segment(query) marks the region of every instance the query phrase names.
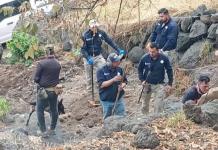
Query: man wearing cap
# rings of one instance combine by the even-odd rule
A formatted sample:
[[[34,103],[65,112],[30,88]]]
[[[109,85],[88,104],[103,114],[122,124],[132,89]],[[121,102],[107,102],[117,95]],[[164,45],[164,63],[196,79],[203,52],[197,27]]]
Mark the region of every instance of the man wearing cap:
[[[197,84],[189,88],[185,93],[182,99],[183,106],[183,110],[186,117],[186,118],[191,120],[196,123],[206,123],[206,125],[213,126],[217,128],[218,126],[217,122],[213,115],[212,116],[210,112],[204,111],[203,112],[200,105],[204,104],[210,101],[210,104],[212,106],[211,109],[215,108],[217,104],[217,102],[211,102],[211,101],[216,100],[218,99],[218,87],[209,88],[210,84],[209,86],[210,78],[206,75],[200,75],[198,79],[198,80]]]
[[[34,78],[35,83],[37,83],[37,99],[36,108],[38,123],[42,137],[45,137],[51,134],[55,134],[55,130],[57,122],[58,116],[58,106],[57,108],[58,100],[58,96],[56,92],[55,91],[55,87],[58,85],[59,81],[59,76],[61,68],[61,66],[59,62],[55,59],[53,47],[48,46],[46,50],[47,56],[48,57],[44,59],[39,62],[35,73]],[[44,112],[45,108],[49,105],[51,119],[50,130],[49,129],[46,133],[46,128],[44,114]]]
[[[138,68],[138,73],[139,79],[141,82],[143,86],[144,98],[143,98],[141,111],[144,115],[149,113],[149,106],[152,92],[154,95],[154,112],[156,113],[160,113],[163,111],[164,105],[164,97],[165,99],[167,93],[169,93],[172,87],[173,79],[173,71],[169,60],[166,56],[159,52],[157,44],[154,42],[150,43],[148,43],[148,54],[145,54],[141,59]],[[168,78],[168,82],[165,86],[164,82],[165,76],[165,70],[167,73]]]
[[[121,59],[121,56],[120,56],[115,53],[111,53],[108,57],[107,59],[107,63],[97,71],[97,81],[99,86],[99,90],[100,100],[103,110],[103,118],[105,119],[113,114],[112,113],[113,108],[114,110],[114,115],[118,115],[123,116],[125,115],[125,109],[123,97],[124,95],[124,90],[123,90],[127,83],[127,79],[124,72],[122,68],[119,67]],[[118,95],[118,100],[117,98]]]
[[[189,88],[185,93],[182,99],[182,103],[186,105],[196,105],[199,101],[203,94],[207,93],[209,90],[209,86],[210,78],[206,75],[201,75],[198,80],[198,83],[195,85]]]
[[[165,54],[169,53],[167,52],[176,48],[178,35],[178,27],[176,22],[172,20],[167,9],[165,8],[161,8],[158,12],[160,20],[156,23],[151,34],[150,39],[151,42],[155,42],[157,45],[159,50]],[[141,43],[143,43],[143,49],[146,42],[145,40]]]
[[[90,94],[91,93],[91,89],[92,65],[96,68],[100,68],[102,66],[106,63],[101,53],[102,53],[102,48],[101,46],[103,41],[104,41],[108,44],[114,49],[115,49],[117,54],[122,55],[126,54],[125,53],[125,51],[118,48],[118,47],[106,33],[98,28],[99,24],[98,23],[95,19],[93,19],[89,21],[89,29],[82,34],[83,46],[81,47],[81,51],[84,58],[84,60],[83,58],[86,75],[87,83],[87,90]],[[94,104],[94,102],[88,101],[92,104]]]

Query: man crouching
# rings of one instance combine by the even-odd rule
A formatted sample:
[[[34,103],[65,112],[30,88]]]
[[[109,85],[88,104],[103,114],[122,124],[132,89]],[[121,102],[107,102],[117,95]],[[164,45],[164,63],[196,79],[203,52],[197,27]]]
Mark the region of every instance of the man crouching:
[[[107,59],[107,63],[97,71],[97,81],[99,85],[99,89],[100,101],[103,108],[103,119],[105,119],[113,114],[116,115],[124,116],[125,114],[125,109],[124,102],[123,98],[124,92],[123,88],[125,87],[127,83],[127,79],[124,72],[122,68],[119,67],[122,58],[115,53],[111,53],[108,57]]]

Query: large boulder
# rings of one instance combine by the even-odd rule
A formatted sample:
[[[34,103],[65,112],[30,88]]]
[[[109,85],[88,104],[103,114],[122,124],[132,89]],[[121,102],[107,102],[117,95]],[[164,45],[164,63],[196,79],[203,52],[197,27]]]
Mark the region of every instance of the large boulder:
[[[209,27],[208,32],[208,34],[207,38],[212,40],[216,40],[216,31],[218,28],[218,22],[217,24],[213,24]]]
[[[193,18],[191,17],[185,17],[181,19],[181,31],[186,32],[184,33],[188,33],[190,30],[193,22]]]
[[[201,21],[200,20],[196,20],[192,26],[190,32],[189,37],[195,39],[200,39],[206,36],[207,34],[207,28],[206,24],[205,24]]]
[[[204,42],[200,41],[195,43],[184,53],[184,54],[180,61],[179,62],[179,66],[186,68],[192,68],[197,66],[201,56],[200,56],[203,50],[204,46]]]
[[[128,57],[129,58],[131,62],[136,63],[138,63],[143,55],[145,54],[144,49],[141,48],[137,46],[138,47],[131,48],[133,49],[129,52]]]
[[[204,11],[203,15],[211,15],[216,13],[216,9],[209,9],[205,11]]]
[[[211,20],[211,15],[204,15],[200,16],[200,19],[204,24],[209,25],[212,23]]]
[[[187,119],[191,119],[194,122],[199,124],[203,124],[209,126],[209,127],[213,127],[217,125],[218,123],[218,100],[214,100],[212,101],[207,103],[202,105],[203,106],[188,105],[184,105],[183,108],[185,114]]]
[[[157,136],[158,135],[153,134],[149,128],[144,128],[146,129],[140,130],[138,131],[134,138],[133,142],[131,143],[134,147],[138,148],[147,149],[145,148],[149,149],[153,149],[157,147],[158,145],[159,147],[160,141]]]
[[[218,13],[214,14],[211,16],[211,21],[214,23],[218,23]]]
[[[194,40],[193,40],[189,37],[189,33],[186,33],[180,32],[178,36],[177,43],[176,51],[179,52],[185,52],[194,42]]]
[[[192,16],[199,16],[204,14],[204,13],[207,9],[206,5],[204,4],[203,4],[199,6],[198,7],[197,9],[193,11]]]

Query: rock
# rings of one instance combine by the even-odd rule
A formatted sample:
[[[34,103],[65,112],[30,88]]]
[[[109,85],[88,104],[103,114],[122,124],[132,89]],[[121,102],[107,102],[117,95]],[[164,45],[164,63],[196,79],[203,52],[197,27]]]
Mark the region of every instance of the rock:
[[[211,20],[211,16],[209,15],[203,15],[199,17],[201,18],[200,19],[204,24],[209,25],[212,23]]]
[[[89,129],[90,128],[94,127],[95,123],[94,121],[89,121],[88,124]]]
[[[207,27],[202,21],[198,20],[196,20],[192,26],[190,32],[189,37],[195,39],[200,39],[206,36],[207,34]]]
[[[144,34],[143,35],[142,40],[139,47],[141,47],[143,50],[151,34],[152,30],[153,27],[149,27],[147,28],[146,29],[146,30]],[[154,24],[153,25],[154,27]]]
[[[185,17],[181,19],[181,31],[184,31],[182,32],[188,33],[190,31],[193,21],[192,17]]]
[[[143,126],[140,124],[136,125],[134,125],[131,131],[133,134],[137,134],[137,132],[143,129]]]
[[[72,45],[70,41],[67,41],[63,43],[63,50],[66,51],[71,51],[72,49]]]
[[[209,9],[205,11],[204,11],[203,15],[211,15],[216,13],[216,9]]]
[[[78,115],[74,118],[78,121],[80,121],[84,118],[83,117],[82,115]]]
[[[188,33],[184,33],[180,32],[178,36],[177,43],[176,51],[179,52],[185,52],[194,42],[195,41],[190,38]]]
[[[116,132],[122,131],[122,129],[126,124],[125,118],[124,118],[120,116],[111,116],[107,118],[104,120],[104,129],[111,131]]]
[[[180,25],[182,20],[181,17],[172,17],[172,19],[176,22],[179,27]]]
[[[210,78],[211,79],[210,84],[213,85],[217,85],[218,83],[218,75],[217,77],[218,71],[218,67],[213,65],[208,65],[207,67],[203,67],[195,70],[196,71],[191,72],[192,76],[193,75],[192,79],[193,77],[194,81],[198,81],[197,80],[202,73],[208,75]]]
[[[131,143],[134,147],[139,148],[145,149],[145,148],[149,149],[153,149],[157,147],[160,143],[160,141],[156,135],[151,133],[150,129],[143,129],[145,130],[138,131],[138,132],[135,136],[133,142]]]
[[[203,114],[201,108],[201,107],[193,105],[183,105],[183,110],[187,120],[188,119],[189,119],[198,124],[199,124],[203,123],[203,118],[202,120]]]
[[[203,4],[199,6],[198,7],[192,14],[192,16],[199,16],[204,14],[204,13],[207,9],[206,5],[204,4]]]
[[[199,41],[199,42],[194,43],[184,54],[179,62],[179,66],[186,68],[192,68],[198,65],[199,59],[200,61],[201,54],[203,50],[204,46],[204,42],[203,41]]]
[[[103,128],[97,131],[97,137],[99,138],[106,137],[110,137],[112,135],[113,131],[108,130],[103,127]]]
[[[217,124],[213,126],[213,130],[217,132],[218,132],[218,124]]]
[[[216,31],[218,28],[218,22],[217,24],[213,24],[209,27],[208,32],[208,34],[207,38],[212,40],[216,40]]]
[[[211,19],[212,23],[218,23],[218,13],[211,15]]]
[[[135,47],[129,52],[128,57],[129,58],[131,62],[136,63],[138,63],[143,55],[145,54],[144,50],[139,47]]]
[[[125,125],[122,129],[124,131],[130,132],[134,134],[136,134],[138,131],[143,129],[143,125],[138,123],[129,123]]]
[[[218,120],[218,100],[214,100],[214,101],[209,102],[203,105],[202,105],[201,109],[202,107],[202,111],[204,114],[204,123],[212,127],[217,124]]]

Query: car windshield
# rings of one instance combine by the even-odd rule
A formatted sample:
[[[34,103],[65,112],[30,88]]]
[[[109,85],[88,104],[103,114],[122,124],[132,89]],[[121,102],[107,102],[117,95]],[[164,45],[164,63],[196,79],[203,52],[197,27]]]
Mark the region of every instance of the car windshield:
[[[10,1],[1,5],[0,6],[0,21],[1,21],[10,16],[14,16],[18,14],[19,14],[19,8],[21,5],[23,1],[24,0],[17,0],[13,1]]]

